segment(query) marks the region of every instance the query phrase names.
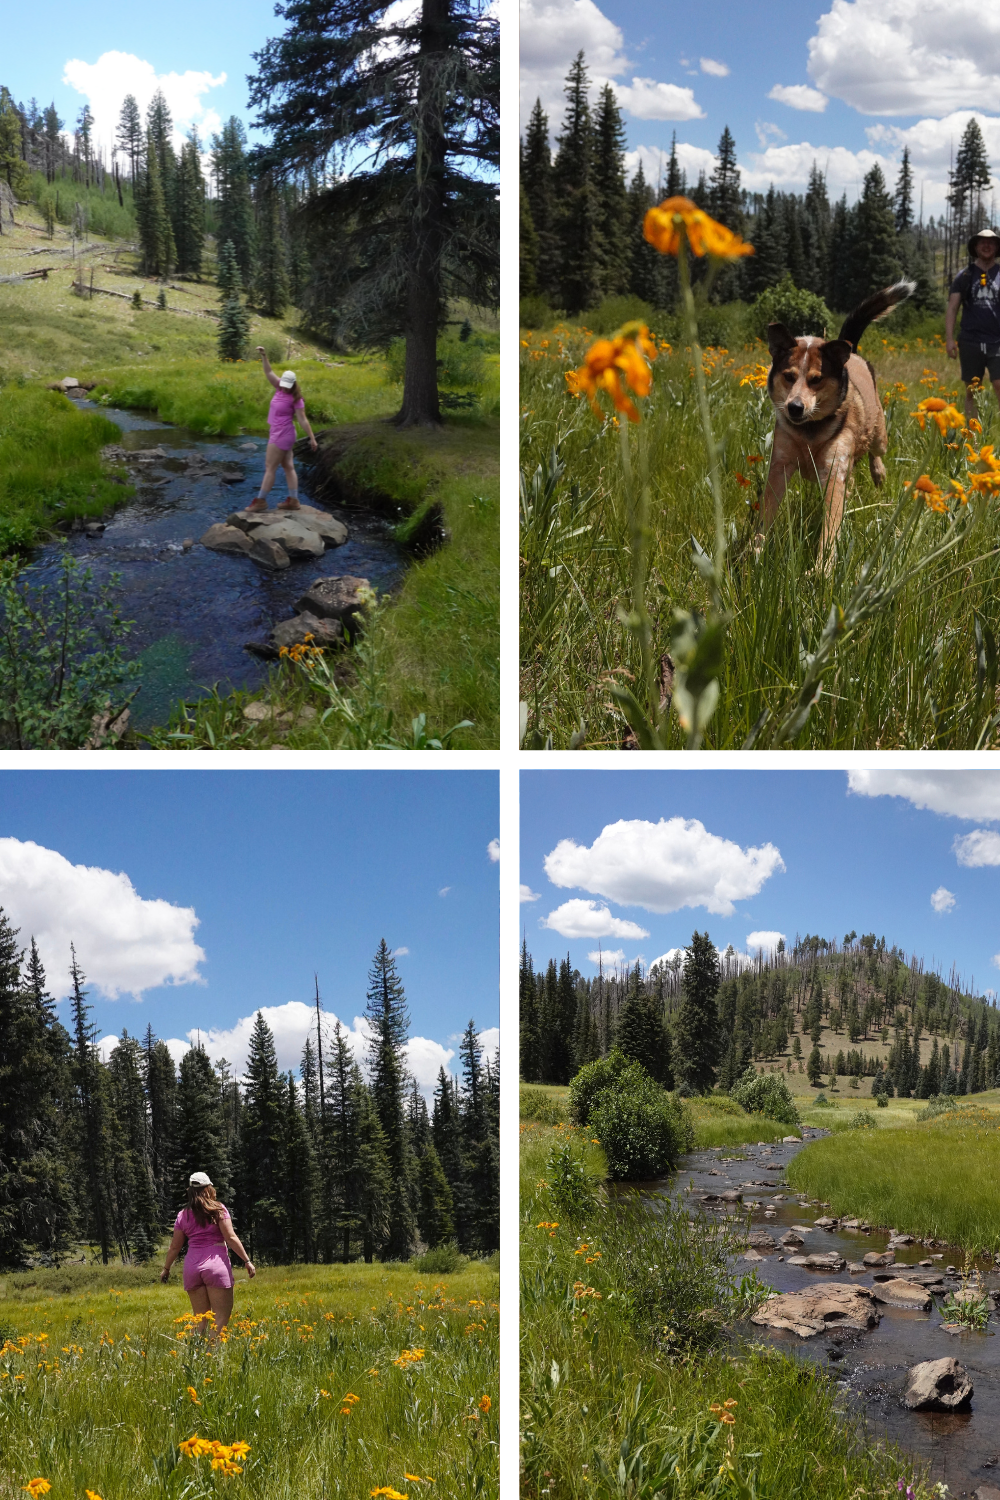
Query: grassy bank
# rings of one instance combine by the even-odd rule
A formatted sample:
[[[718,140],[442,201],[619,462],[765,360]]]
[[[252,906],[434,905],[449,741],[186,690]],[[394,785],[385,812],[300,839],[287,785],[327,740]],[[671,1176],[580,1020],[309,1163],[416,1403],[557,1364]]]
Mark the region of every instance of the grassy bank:
[[[947,360],[940,340],[884,338],[872,329],[861,349],[875,364],[889,430],[888,483],[876,492],[864,462],[858,464],[832,576],[814,568],[823,508],[819,491],[796,478],[759,558],[750,544],[764,483],[774,413],[761,381],[770,359],[764,346],[706,351],[704,366],[720,465],[729,550],[722,602],[731,616],[721,667],[719,702],[708,730],[707,748],[741,748],[764,713],[772,715],[754,743],[763,749],[793,703],[804,669],[799,653],[815,651],[834,604],[845,607],[870,558],[892,552],[898,533],[887,525],[907,483],[926,473],[943,485],[965,473],[962,440],[949,450],[932,422],[923,431],[910,413],[928,396],[961,402],[955,364]],[[564,327],[523,337],[521,385],[523,467],[528,491],[522,509],[522,697],[528,705],[528,742],[567,747],[583,721],[586,748],[617,748],[627,729],[609,689],[637,681],[638,643],[618,617],[632,599],[629,502],[615,418],[601,422],[565,387],[564,372],[580,364],[591,340],[586,329]],[[793,741],[799,748],[973,748],[995,713],[993,679],[977,675],[976,620],[994,637],[999,629],[1000,506],[991,499],[966,542],[912,576],[900,593],[839,644],[807,722]],[[675,608],[704,610],[709,588],[697,569],[690,539],[714,550],[713,510],[691,353],[663,345],[653,365],[653,382],[639,429],[627,423],[634,469],[648,461],[650,504],[646,601],[653,623],[655,659],[669,646]],[[926,560],[954,523],[928,511],[921,534],[889,566],[892,579]],[[980,398],[981,442],[996,443],[1000,432],[993,392]],[[682,747],[684,738],[675,715],[670,720],[668,748]],[[553,444],[559,447],[559,471],[551,466]]]
[[[140,1285],[120,1268],[101,1269],[83,1294],[17,1287],[18,1277],[0,1281],[0,1497],[12,1500],[32,1477],[49,1479],[52,1500],[76,1500],[87,1488],[111,1500],[141,1493],[208,1496],[220,1492],[279,1500],[316,1500],[330,1494],[363,1500],[381,1486],[412,1496],[497,1495],[497,1275],[481,1263],[443,1279],[399,1265],[265,1268],[251,1284],[239,1273],[232,1336],[218,1353],[185,1332],[189,1303],[176,1274],[168,1286]],[[251,1445],[239,1475],[224,1480],[206,1458],[185,1457],[178,1446],[196,1433],[209,1440]]]
[[[690,1231],[686,1212],[651,1215],[630,1198],[596,1199],[576,1217],[562,1211],[551,1190],[551,1151],[568,1133],[533,1124],[522,1129],[521,1180],[521,1394],[522,1494],[578,1500],[590,1495],[671,1496],[686,1500],[716,1495],[771,1500],[807,1495],[813,1500],[898,1497],[897,1480],[912,1479],[922,1500],[930,1493],[913,1474],[913,1462],[894,1450],[879,1448],[845,1415],[834,1386],[813,1370],[762,1346],[746,1347],[731,1341],[724,1324],[761,1294],[752,1281],[739,1282],[725,1269],[726,1249],[699,1220]],[[597,1150],[583,1140],[575,1147],[592,1181],[598,1182],[603,1165]]]
[[[694,1125],[695,1136],[694,1149],[701,1150],[719,1146],[733,1146],[778,1141],[791,1132],[791,1127],[759,1115],[748,1114],[727,1097],[695,1098],[685,1101]],[[567,1086],[531,1084],[521,1085],[520,1117],[524,1122],[546,1125],[567,1124],[569,1120],[569,1091]]]
[[[1000,1251],[1000,1207],[995,1189],[1000,1168],[1000,1114],[980,1108],[977,1097],[955,1111],[924,1122],[885,1131],[846,1131],[810,1144],[794,1157],[786,1172],[792,1186],[830,1203],[833,1213],[850,1214],[921,1237],[933,1237],[977,1253]]]

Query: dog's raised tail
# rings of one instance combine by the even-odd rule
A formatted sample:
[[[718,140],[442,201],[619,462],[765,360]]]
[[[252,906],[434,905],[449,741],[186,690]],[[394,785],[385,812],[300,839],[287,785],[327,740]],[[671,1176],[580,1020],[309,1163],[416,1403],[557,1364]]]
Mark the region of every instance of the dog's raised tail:
[[[870,324],[887,316],[900,303],[910,297],[916,288],[916,281],[900,281],[877,292],[863,301],[848,315],[839,332],[839,339],[849,341],[856,351],[862,335]]]

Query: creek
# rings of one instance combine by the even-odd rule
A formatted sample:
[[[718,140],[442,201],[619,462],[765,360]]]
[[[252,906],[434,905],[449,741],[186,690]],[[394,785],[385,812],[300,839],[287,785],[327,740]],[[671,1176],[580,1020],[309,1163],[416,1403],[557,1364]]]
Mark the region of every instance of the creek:
[[[932,1480],[946,1482],[953,1497],[972,1495],[979,1486],[1000,1485],[1000,1341],[995,1338],[998,1314],[992,1314],[985,1331],[952,1335],[942,1330],[941,1295],[937,1295],[928,1314],[879,1304],[880,1325],[866,1333],[823,1335],[802,1340],[792,1332],[745,1325],[744,1333],[755,1342],[768,1342],[788,1354],[819,1366],[835,1381],[852,1408],[863,1414],[870,1429],[930,1463]],[[659,1192],[681,1193],[693,1208],[703,1195],[737,1191],[743,1194],[743,1218],[751,1208],[753,1229],[766,1229],[776,1240],[793,1225],[803,1228],[833,1212],[782,1185],[785,1167],[804,1143],[715,1148],[693,1153],[681,1159],[676,1178],[655,1185]],[[874,1272],[833,1274],[788,1264],[788,1255],[837,1252],[848,1261],[860,1262],[866,1253],[886,1251],[889,1231],[815,1227],[804,1233],[802,1249],[785,1251],[782,1246],[754,1265],[759,1277],[779,1293],[794,1292],[827,1280],[871,1288]],[[908,1368],[916,1363],[952,1356],[967,1368],[975,1386],[970,1411],[948,1413],[907,1411],[900,1400]],[[919,1242],[895,1249],[895,1268],[935,1257],[933,1264],[944,1273],[950,1265],[961,1274],[964,1254],[937,1241],[931,1247]],[[979,1261],[980,1284],[988,1291],[1000,1290],[1000,1274],[991,1261]],[[949,1290],[959,1290],[960,1274],[944,1275]],[[807,1130],[810,1140],[827,1132]]]
[[[58,557],[65,547],[89,567],[97,584],[119,574],[118,593],[123,618],[134,621],[125,652],[139,659],[141,690],[132,703],[132,724],[140,729],[167,724],[174,703],[200,697],[217,684],[220,692],[258,688],[266,679],[269,667],[245,649],[246,642],[263,641],[274,624],[295,614],[294,603],[315,579],[322,576],[363,576],[382,595],[400,581],[407,557],[394,542],[387,517],[353,508],[331,512],[348,526],[348,541],[317,558],[293,559],[287,568],[274,573],[243,556],[210,551],[198,539],[214,523],[248,504],[256,493],[263,470],[266,441],[263,437],[209,438],[153,418],[80,400],[79,407],[101,412],[121,428],[120,446],[128,453],[160,448],[166,456],[128,466],[137,493],[114,512],[101,532],[75,531],[60,541],[37,548],[23,576],[40,584],[56,580]],[[280,472],[268,501],[272,507],[285,497],[284,475]],[[301,498],[311,504],[307,476],[298,464]]]

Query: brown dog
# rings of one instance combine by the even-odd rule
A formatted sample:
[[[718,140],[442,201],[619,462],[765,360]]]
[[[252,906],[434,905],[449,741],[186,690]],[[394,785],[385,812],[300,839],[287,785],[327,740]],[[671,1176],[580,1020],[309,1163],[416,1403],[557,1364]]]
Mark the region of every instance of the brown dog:
[[[888,444],[884,416],[877,394],[873,365],[854,352],[865,329],[912,294],[916,283],[907,280],[883,289],[861,303],[846,319],[836,340],[792,335],[784,325],[772,322],[767,329],[772,362],[766,385],[777,416],[765,492],[762,528],[765,532],[773,521],[791,475],[797,472],[818,482],[825,495],[825,516],[820,545],[820,564],[832,567],[833,545],[842,521],[846,488],[856,459],[867,452],[873,482],[881,486],[886,475],[882,457]]]

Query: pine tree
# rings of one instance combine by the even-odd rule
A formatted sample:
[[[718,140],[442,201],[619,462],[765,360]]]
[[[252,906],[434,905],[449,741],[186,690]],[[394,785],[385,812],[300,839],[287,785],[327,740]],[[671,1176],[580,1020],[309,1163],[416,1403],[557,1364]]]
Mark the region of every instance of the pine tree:
[[[194,1047],[184,1054],[180,1064],[175,1100],[172,1159],[173,1171],[172,1194],[175,1214],[184,1206],[190,1175],[194,1172],[205,1172],[210,1178],[221,1201],[226,1202],[231,1192],[231,1166],[227,1149],[223,1099],[219,1078],[203,1048]]]
[[[821,1058],[818,1045],[814,1045],[807,1059],[806,1068],[807,1077],[810,1084],[815,1087],[821,1083],[822,1069]]]
[[[75,132],[78,156],[82,157],[84,186],[89,187],[92,149],[92,138],[94,119],[88,103],[81,108],[78,114],[77,124]]]
[[[811,168],[804,203],[803,229],[805,244],[806,272],[802,286],[818,295],[824,295],[827,279],[831,212],[824,175],[814,161]]]
[[[161,1230],[166,1230],[172,1223],[179,1204],[175,1200],[175,1190],[173,1160],[175,1147],[174,1140],[176,1124],[177,1074],[173,1059],[165,1042],[155,1039],[151,1025],[147,1029],[144,1047],[144,1076],[149,1115],[149,1158]]]
[[[0,87],[0,175],[4,178],[15,197],[27,197],[30,179],[21,149],[21,118],[13,99],[6,87]]]
[[[351,1092],[354,1109],[356,1151],[351,1165],[348,1189],[351,1202],[357,1205],[357,1223],[364,1261],[371,1263],[376,1256],[389,1258],[393,1241],[398,1194],[394,1183],[387,1141],[372,1092],[364,1082],[355,1063],[352,1069]]]
[[[156,158],[167,217],[173,233],[176,212],[177,160],[172,143],[173,129],[172,116],[162,91],[158,89],[149,104],[146,116],[147,150],[147,172],[151,156]]]
[[[352,1241],[360,1236],[362,1225],[362,1208],[359,1183],[356,1170],[360,1103],[357,1081],[360,1076],[339,1021],[337,1020],[326,1073],[324,1146],[321,1161],[321,1217],[320,1242],[324,1259],[350,1261]]]
[[[538,1081],[541,1075],[541,1046],[540,1023],[536,981],[531,957],[528,952],[525,937],[522,944],[519,978],[519,1022],[520,1076],[522,1080],[529,1083]]]
[[[640,967],[637,962],[631,973],[627,995],[619,1011],[615,1033],[615,1046],[629,1059],[640,1063],[658,1081],[672,1088],[671,1043],[662,1020],[662,1008],[655,995],[649,994],[648,985],[643,983]]]
[[[154,1252],[159,1236],[159,1216],[148,1154],[148,1128],[146,1098],[142,1080],[141,1051],[136,1040],[123,1031],[121,1039],[110,1055],[107,1066],[108,1098],[111,1127],[108,1153],[111,1167],[109,1191],[114,1232],[122,1260],[147,1261]]]
[[[827,263],[828,267],[825,300],[832,309],[846,313],[855,305],[855,279],[852,261],[855,237],[856,210],[848,207],[846,193],[835,204],[832,215]]]
[[[555,213],[548,119],[542,109],[540,99],[536,100],[529,119],[521,149],[520,178],[527,201],[533,234],[537,244],[535,267],[536,290],[549,301],[558,300],[560,248],[555,230]]]
[[[734,138],[726,124],[719,141],[716,163],[709,185],[708,198],[710,211],[715,218],[741,235],[745,229],[740,185],[741,175],[738,168]],[[729,301],[739,297],[741,289],[742,261],[722,266],[713,287],[713,297],[719,301]],[[799,240],[799,255],[801,260],[801,240]]]
[[[241,1223],[246,1224],[246,1234],[241,1236],[254,1258],[273,1262],[279,1260],[285,1237],[282,1179],[284,1168],[285,1099],[286,1089],[278,1069],[274,1036],[259,1010],[251,1034],[245,1075],[240,1144],[239,1198]]]
[[[96,1032],[89,1021],[90,1007],[86,1000],[85,978],[76,960],[75,949],[71,947],[72,1008],[74,1048],[73,1064],[77,1122],[77,1157],[81,1170],[83,1195],[87,1210],[86,1232],[99,1242],[103,1264],[110,1260],[112,1226],[108,1189],[110,1178],[108,1144],[109,1123],[104,1073],[95,1047]]]
[[[182,147],[177,170],[175,195],[174,228],[178,270],[188,274],[201,275],[205,232],[205,187],[201,166],[201,149],[194,129]]]
[[[539,239],[533,224],[527,193],[522,179],[519,185],[519,294],[522,299],[534,295],[538,290],[538,273]]]
[[[439,1072],[432,1114],[432,1134],[435,1147],[452,1194],[455,1237],[462,1250],[473,1248],[475,1241],[474,1222],[475,1208],[469,1183],[458,1103],[452,1082],[442,1067]]]
[[[969,120],[961,138],[953,170],[950,175],[950,188],[948,200],[953,212],[953,222],[956,236],[960,244],[960,260],[965,260],[965,242],[976,229],[984,227],[987,217],[983,204],[983,194],[989,190],[991,179],[990,165],[981,128],[973,115]]]
[[[138,180],[145,144],[145,140],[139,108],[135,97],[131,94],[127,94],[122,104],[115,139],[115,147],[128,159],[130,179],[134,187]]]
[[[168,276],[175,257],[175,243],[161,175],[161,163],[152,134],[148,131],[144,170],[137,197],[137,220],[145,273],[163,279]]]
[[[854,241],[852,258],[851,306],[880,289],[898,280],[901,274],[901,268],[892,199],[887,190],[881,169],[876,163],[865,176],[862,193],[855,210]]]
[[[405,1050],[409,1032],[409,1019],[403,987],[397,972],[395,960],[383,937],[370,968],[366,1012],[371,1038],[369,1070],[372,1097],[385,1140],[392,1187],[387,1256],[393,1259],[407,1260],[411,1252],[416,1230],[413,1206],[415,1167],[404,1110],[407,1074]]]
[[[696,931],[685,953],[682,1000],[673,1028],[673,1066],[678,1087],[685,1093],[701,1094],[713,1087],[719,1046],[716,998],[720,981],[720,966],[717,952],[707,932],[702,935]]]
[[[665,197],[684,196],[687,192],[686,172],[680,165],[677,154],[677,144],[676,129],[672,134],[671,152],[668,159],[666,179],[663,188]]]
[[[216,281],[220,292],[220,301],[224,303],[232,297],[237,296],[243,289],[243,282],[233,242],[228,240],[222,244],[218,253]]]
[[[597,240],[597,204],[594,183],[594,132],[588,97],[589,79],[582,50],[571,65],[564,89],[567,105],[553,169],[554,232],[560,248],[559,281],[559,302],[572,315],[594,305],[599,291],[599,254]]]
[[[894,194],[894,215],[897,234],[907,234],[913,227],[912,199],[913,195],[913,177],[908,146],[904,146],[903,154]]]
[[[475,1235],[478,1248],[489,1252],[499,1247],[499,1155],[486,1088],[479,1037],[471,1018],[461,1038],[459,1050],[462,1066],[462,1089],[459,1102],[464,1150],[469,1184],[475,1209]]]
[[[600,92],[594,125],[593,148],[593,186],[595,202],[595,221],[598,293],[606,298],[627,292],[631,256],[627,236],[629,224],[628,199],[624,172],[625,130],[614,90],[608,82]]]
[[[249,316],[238,295],[233,294],[224,300],[218,328],[217,345],[220,361],[242,361],[247,351],[250,333],[250,323]]]
[[[249,286],[252,280],[255,243],[252,200],[248,166],[245,149],[246,137],[244,127],[237,117],[231,116],[224,126],[221,135],[212,138],[212,166],[216,181],[216,239],[219,244],[231,243],[244,285]]]
[[[271,174],[265,174],[258,180],[257,199],[256,239],[257,254],[254,278],[254,303],[265,316],[279,318],[283,316],[288,302],[287,242],[283,220],[281,197]]]
[[[315,1262],[317,1257],[318,1168],[306,1119],[300,1103],[297,1086],[293,1073],[287,1075],[284,1143],[284,1170],[281,1182],[284,1215],[285,1235],[282,1257],[284,1261]]]
[[[429,1249],[450,1241],[454,1236],[453,1199],[451,1190],[432,1141],[428,1143],[420,1159],[418,1224],[421,1235]]]
[[[43,147],[47,183],[54,181],[57,161],[61,151],[61,133],[64,123],[59,116],[53,102],[45,110],[43,116]]]
[[[21,1160],[30,1190],[21,1202],[21,1221],[27,1239],[43,1254],[57,1258],[68,1246],[77,1225],[71,1166],[73,1089],[70,1036],[57,1018],[55,1004],[46,987],[46,975],[33,937],[23,974],[26,1032],[20,1103],[15,1089],[0,1088],[0,1096],[15,1109],[26,1154]],[[8,1137],[0,1123],[0,1142]],[[11,1163],[18,1154],[8,1147]],[[0,935],[5,920],[0,910]]]

